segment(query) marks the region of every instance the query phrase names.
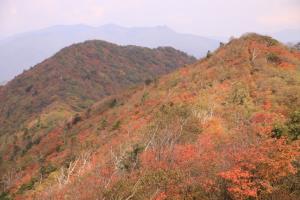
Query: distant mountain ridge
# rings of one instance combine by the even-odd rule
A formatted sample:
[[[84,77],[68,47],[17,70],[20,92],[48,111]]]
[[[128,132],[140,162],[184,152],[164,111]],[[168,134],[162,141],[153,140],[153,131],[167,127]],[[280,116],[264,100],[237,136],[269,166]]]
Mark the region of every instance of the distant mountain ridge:
[[[51,56],[59,50],[74,43],[82,42],[86,40],[98,39],[107,41],[122,45],[135,45],[153,48],[161,46],[170,46],[185,52],[191,55],[198,57],[205,55],[208,50],[213,50],[217,48],[220,43],[216,40],[189,34],[184,34],[178,33],[165,26],[147,27],[139,27],[127,28],[112,24],[97,27],[93,27],[84,25],[59,25],[36,31],[20,34],[0,40],[0,81],[9,80],[24,70],[34,65]]]

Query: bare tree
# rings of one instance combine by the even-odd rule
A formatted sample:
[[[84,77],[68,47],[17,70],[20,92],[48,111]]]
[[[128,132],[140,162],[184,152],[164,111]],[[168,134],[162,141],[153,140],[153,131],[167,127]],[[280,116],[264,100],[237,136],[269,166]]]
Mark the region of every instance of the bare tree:
[[[93,153],[89,151],[81,154],[78,158],[71,162],[67,168],[64,167],[60,169],[60,173],[57,179],[59,187],[61,187],[69,183],[71,177],[75,176],[79,176],[84,173],[86,169],[90,166],[90,161],[92,154]]]
[[[12,168],[12,169],[6,172],[1,178],[2,191],[6,191],[17,181],[21,178],[20,174],[17,173],[16,169]]]

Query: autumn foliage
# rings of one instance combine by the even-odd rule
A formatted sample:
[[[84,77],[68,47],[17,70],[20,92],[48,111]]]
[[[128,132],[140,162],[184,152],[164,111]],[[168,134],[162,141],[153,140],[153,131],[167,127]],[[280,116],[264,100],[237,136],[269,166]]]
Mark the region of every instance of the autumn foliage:
[[[18,147],[37,139],[27,137],[24,130],[19,132],[9,149],[3,148],[8,155],[15,154],[11,162],[24,168],[7,172],[2,180],[5,184],[5,198],[28,199],[72,199],[139,200],[143,199],[162,200],[263,200],[298,200],[300,193],[299,155],[300,149],[299,137],[300,123],[300,74],[299,70],[300,62],[299,53],[286,47],[270,37],[253,34],[248,34],[238,39],[234,39],[197,63],[179,70],[118,95],[105,98],[76,116],[76,123],[72,123],[75,117],[69,119],[41,137],[40,141],[23,153],[23,158]],[[39,133],[43,128],[29,130]]]

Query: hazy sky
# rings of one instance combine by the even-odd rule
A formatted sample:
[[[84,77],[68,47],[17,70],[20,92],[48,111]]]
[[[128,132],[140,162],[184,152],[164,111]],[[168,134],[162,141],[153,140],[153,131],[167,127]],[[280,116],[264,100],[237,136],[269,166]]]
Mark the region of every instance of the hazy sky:
[[[42,28],[54,25],[69,24],[86,24],[96,26],[108,23],[112,23],[124,26],[145,26],[166,25],[179,32],[192,33],[205,36],[211,36],[216,35],[223,36],[238,35],[245,32],[254,32],[264,33],[273,32],[284,29],[300,29],[300,0],[0,0],[0,37]]]

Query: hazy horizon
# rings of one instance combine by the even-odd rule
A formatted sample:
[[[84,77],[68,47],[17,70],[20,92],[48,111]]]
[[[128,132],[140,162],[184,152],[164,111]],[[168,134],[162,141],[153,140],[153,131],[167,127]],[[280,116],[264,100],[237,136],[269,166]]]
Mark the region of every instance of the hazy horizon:
[[[0,26],[1,30],[0,37],[3,38],[17,34],[41,29],[57,25],[67,25],[82,24],[96,27],[106,24],[114,24],[126,27],[146,27],[161,26],[165,25],[178,32],[198,35],[203,36],[212,36],[221,37],[238,36],[247,32],[255,32],[266,34],[289,29],[300,29],[300,1],[296,0],[268,0],[264,1],[254,0],[241,1],[235,0],[221,1],[223,0],[205,0],[199,1],[195,0],[175,1],[167,0],[162,2],[157,0],[127,0],[125,4],[118,0],[88,0],[84,2],[77,0],[46,0],[42,1],[32,0],[23,1],[11,0],[2,0],[0,3]]]
[[[175,1],[167,0],[163,1],[153,0],[126,0],[126,4],[120,0],[87,0],[83,1],[77,0],[28,0],[24,1],[14,0],[0,0],[0,69],[2,73],[0,77],[0,82],[9,80],[26,69],[53,55],[61,49],[72,44],[92,39],[98,39],[122,45],[135,45],[147,47],[170,46],[199,58],[204,57],[208,50],[213,51],[218,47],[220,41],[227,42],[230,36],[238,37],[245,33],[254,32],[271,36],[284,43],[295,43],[300,41],[300,0],[247,0],[243,1],[231,0],[224,1],[220,0],[181,0]],[[118,25],[113,27],[102,27],[108,24]],[[78,27],[73,25],[84,25]]]

